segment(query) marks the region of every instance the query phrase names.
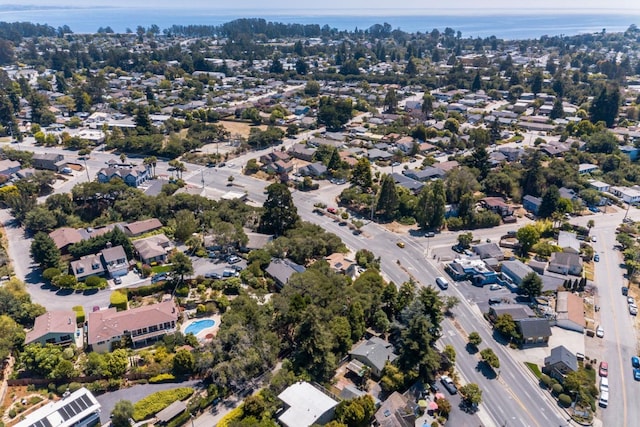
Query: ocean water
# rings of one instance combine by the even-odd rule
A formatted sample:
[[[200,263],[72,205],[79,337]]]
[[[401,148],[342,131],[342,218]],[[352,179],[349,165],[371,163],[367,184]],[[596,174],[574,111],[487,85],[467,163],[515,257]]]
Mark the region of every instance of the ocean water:
[[[339,13],[314,10],[255,10],[229,9],[115,8],[92,8],[0,10],[0,21],[12,22],[25,21],[50,25],[56,27],[67,25],[76,33],[93,33],[100,27],[110,26],[115,32],[123,32],[128,28],[134,31],[139,24],[145,27],[155,24],[164,29],[174,24],[185,25],[193,24],[218,25],[239,18],[262,18],[275,22],[325,25],[342,30],[366,29],[375,24],[389,23],[393,28],[409,32],[429,32],[436,27],[441,31],[448,27],[461,32],[463,37],[486,37],[493,36],[506,39],[538,38],[544,35],[571,35],[601,31],[614,32],[625,31],[632,23],[640,27],[640,9],[621,11],[584,11],[578,14],[570,11],[551,12],[547,11],[519,11],[515,13],[482,10],[475,14],[471,10],[457,12],[419,9],[415,10],[375,10],[365,13],[355,10],[343,10]]]

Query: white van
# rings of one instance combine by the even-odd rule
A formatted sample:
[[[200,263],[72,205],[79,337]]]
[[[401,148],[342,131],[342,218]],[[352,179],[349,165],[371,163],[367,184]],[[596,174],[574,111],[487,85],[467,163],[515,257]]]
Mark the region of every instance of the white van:
[[[436,279],[436,283],[440,288],[444,290],[448,289],[448,287],[449,285],[447,280],[443,277],[437,277]]]
[[[608,378],[606,377],[601,377],[600,382],[600,389],[601,393],[607,392],[608,394],[609,389]]]
[[[601,391],[599,402],[599,406],[605,408],[608,406],[608,402],[609,392],[607,391]]]

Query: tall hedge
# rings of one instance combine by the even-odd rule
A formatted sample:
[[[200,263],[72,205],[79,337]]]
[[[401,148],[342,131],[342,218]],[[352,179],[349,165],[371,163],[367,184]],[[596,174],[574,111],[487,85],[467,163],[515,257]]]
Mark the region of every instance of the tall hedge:
[[[110,305],[115,308],[119,311],[123,311],[127,309],[128,301],[127,294],[118,290],[111,293],[110,299]]]
[[[182,387],[173,389],[161,391],[151,394],[143,399],[134,404],[134,412],[132,418],[137,422],[141,421],[148,418],[172,404],[173,402],[186,399],[194,393],[194,389],[190,387]]]
[[[76,314],[76,322],[77,324],[81,324],[85,322],[85,318],[86,318],[85,312],[83,306],[76,306],[72,307],[72,309]]]

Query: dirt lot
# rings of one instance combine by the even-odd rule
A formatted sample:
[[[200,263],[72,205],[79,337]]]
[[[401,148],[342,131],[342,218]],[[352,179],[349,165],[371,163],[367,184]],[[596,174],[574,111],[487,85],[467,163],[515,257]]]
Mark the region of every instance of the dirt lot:
[[[250,125],[251,124],[232,121],[220,121],[219,124],[223,125],[227,131],[229,131],[231,135],[239,135],[244,138],[248,137],[250,132],[250,128],[255,127]],[[263,131],[268,127],[265,125],[256,126]]]

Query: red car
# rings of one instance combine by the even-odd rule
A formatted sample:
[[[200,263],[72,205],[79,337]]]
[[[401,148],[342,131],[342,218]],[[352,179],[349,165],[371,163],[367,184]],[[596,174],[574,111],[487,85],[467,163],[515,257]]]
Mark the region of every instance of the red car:
[[[607,377],[608,375],[608,363],[604,361],[601,361],[599,367],[599,375],[602,377]]]

